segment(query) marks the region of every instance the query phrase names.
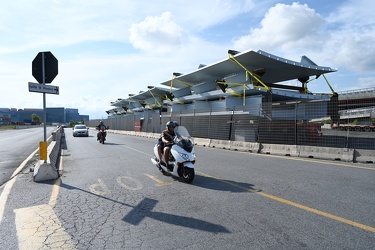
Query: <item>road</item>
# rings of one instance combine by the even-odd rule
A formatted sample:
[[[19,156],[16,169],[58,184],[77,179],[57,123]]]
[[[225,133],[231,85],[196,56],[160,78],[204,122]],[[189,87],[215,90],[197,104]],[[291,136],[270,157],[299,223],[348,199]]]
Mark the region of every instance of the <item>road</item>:
[[[0,228],[0,249],[209,249],[375,249],[375,166],[371,164],[356,164],[247,153],[202,147],[197,147],[196,179],[189,185],[169,176],[162,175],[150,162],[154,139],[109,133],[107,143],[103,145],[98,143],[93,133],[88,137],[72,137],[70,129],[65,129],[66,144],[62,154],[61,165],[64,173],[59,181],[38,183],[32,182],[32,174],[25,170],[18,177],[9,194]]]
[[[8,181],[11,176],[18,166],[34,151],[39,148],[39,142],[44,140],[44,131],[43,127],[34,127],[36,128],[20,129],[4,130],[0,130],[0,186],[4,184],[4,182]],[[55,127],[47,127],[47,138],[50,136],[52,131],[56,129]]]

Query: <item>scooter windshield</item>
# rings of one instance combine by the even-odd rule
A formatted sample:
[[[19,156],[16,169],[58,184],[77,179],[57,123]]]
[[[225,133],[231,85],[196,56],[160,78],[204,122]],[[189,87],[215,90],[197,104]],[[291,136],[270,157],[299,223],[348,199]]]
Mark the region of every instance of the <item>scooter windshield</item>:
[[[192,152],[194,145],[193,139],[189,134],[187,130],[184,126],[179,126],[175,128],[175,132],[174,130],[176,137],[175,135],[174,143],[181,147],[182,148],[189,153]]]

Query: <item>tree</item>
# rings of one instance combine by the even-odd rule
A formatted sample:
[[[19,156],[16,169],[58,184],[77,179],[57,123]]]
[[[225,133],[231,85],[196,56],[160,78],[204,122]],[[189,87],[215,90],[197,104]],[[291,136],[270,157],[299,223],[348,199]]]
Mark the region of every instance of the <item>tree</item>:
[[[40,118],[37,114],[33,113],[32,116],[32,123],[40,125],[38,124],[41,124],[41,119],[42,121],[41,116]]]
[[[71,119],[69,123],[70,127],[75,127],[73,126],[77,123],[76,122],[72,120]]]

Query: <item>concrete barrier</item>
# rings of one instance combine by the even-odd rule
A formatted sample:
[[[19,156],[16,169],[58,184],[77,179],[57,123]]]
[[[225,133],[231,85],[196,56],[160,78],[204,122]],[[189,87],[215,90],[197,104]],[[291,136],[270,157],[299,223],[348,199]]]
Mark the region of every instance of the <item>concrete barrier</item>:
[[[47,150],[47,154],[48,156],[46,161],[42,160],[39,160],[34,168],[33,179],[36,182],[50,180],[54,180],[58,178],[59,177],[58,168],[58,159],[60,154],[61,144],[61,137],[66,135],[65,134],[63,128],[59,127],[57,130],[53,132],[51,137],[48,139],[52,138],[52,140],[49,144]]]
[[[298,157],[299,155],[299,151],[296,145],[292,145],[274,144],[261,144],[260,147],[259,153],[265,154],[280,155],[285,156],[289,156]]]
[[[221,140],[211,139],[209,146],[209,147],[225,149],[230,149],[230,141],[228,140]]]
[[[206,147],[210,147],[209,146],[211,142],[211,139],[201,138],[194,138],[194,144],[197,145]]]
[[[356,149],[355,149],[354,152],[354,160],[355,162],[368,163],[375,163],[375,150]]]
[[[354,149],[342,148],[320,147],[309,146],[305,146],[301,145],[300,148],[300,152],[299,157],[312,158],[324,159],[331,160],[339,160],[349,162],[353,162],[354,156]]]
[[[230,144],[230,149],[232,150],[245,151],[249,152],[258,153],[260,150],[260,144],[258,143],[251,142],[235,141],[231,141]]]

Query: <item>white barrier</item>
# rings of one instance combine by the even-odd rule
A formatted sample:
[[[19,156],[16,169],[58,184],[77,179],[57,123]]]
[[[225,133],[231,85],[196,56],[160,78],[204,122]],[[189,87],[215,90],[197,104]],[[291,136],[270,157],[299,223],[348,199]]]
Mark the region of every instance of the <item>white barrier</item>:
[[[299,150],[296,145],[292,145],[274,144],[261,144],[260,147],[259,153],[265,154],[280,155],[285,156],[289,156],[298,157],[299,155]]]
[[[221,140],[211,139],[209,146],[209,147],[225,149],[230,149],[231,145],[230,146],[230,141],[228,140]]]
[[[301,145],[300,148],[300,152],[299,157],[311,158],[315,158],[331,160],[339,160],[349,162],[353,162],[354,158],[354,149],[342,148],[320,147],[309,146],[305,146]]]
[[[354,161],[356,162],[371,163],[375,163],[375,150],[356,149],[355,149],[354,152]]]
[[[197,145],[206,147],[207,146],[208,148],[211,142],[211,139],[199,138],[194,138],[194,144]]]
[[[260,144],[258,143],[251,142],[235,141],[231,141],[230,144],[230,149],[232,150],[245,151],[249,152],[258,153],[260,150]]]

